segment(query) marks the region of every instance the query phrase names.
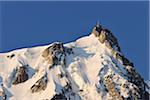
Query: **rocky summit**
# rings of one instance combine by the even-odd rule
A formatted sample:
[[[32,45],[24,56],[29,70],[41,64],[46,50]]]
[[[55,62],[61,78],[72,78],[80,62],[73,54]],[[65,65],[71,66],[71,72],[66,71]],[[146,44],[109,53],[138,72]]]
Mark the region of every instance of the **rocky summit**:
[[[0,53],[0,100],[148,100],[149,98],[149,88],[140,74],[136,71],[133,63],[122,53],[121,48],[117,39],[111,31],[98,24],[93,28],[90,35],[80,38],[73,42],[64,44],[63,43],[55,42],[45,46],[41,46],[29,48],[25,48],[4,53]]]

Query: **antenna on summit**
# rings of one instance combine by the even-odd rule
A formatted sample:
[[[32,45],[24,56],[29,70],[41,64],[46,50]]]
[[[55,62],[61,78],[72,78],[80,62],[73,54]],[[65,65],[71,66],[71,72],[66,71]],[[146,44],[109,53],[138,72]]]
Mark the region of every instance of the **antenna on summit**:
[[[98,19],[96,26],[96,27],[100,27],[100,24]]]
[[[101,27],[100,22],[99,24],[99,20],[98,19],[96,26],[97,27]]]

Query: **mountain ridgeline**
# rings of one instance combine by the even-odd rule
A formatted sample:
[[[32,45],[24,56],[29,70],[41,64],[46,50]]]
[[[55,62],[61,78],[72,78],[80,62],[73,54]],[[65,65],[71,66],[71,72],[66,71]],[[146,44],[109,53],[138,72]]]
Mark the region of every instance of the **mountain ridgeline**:
[[[148,92],[149,88],[140,74],[136,71],[133,63],[126,58],[121,51],[121,48],[116,37],[109,30],[102,27],[101,25],[97,24],[93,29],[90,35],[80,38],[73,42],[65,44],[59,42],[55,42],[45,46],[41,46],[29,48],[25,48],[4,53],[0,53],[0,100],[149,100],[149,94]]]

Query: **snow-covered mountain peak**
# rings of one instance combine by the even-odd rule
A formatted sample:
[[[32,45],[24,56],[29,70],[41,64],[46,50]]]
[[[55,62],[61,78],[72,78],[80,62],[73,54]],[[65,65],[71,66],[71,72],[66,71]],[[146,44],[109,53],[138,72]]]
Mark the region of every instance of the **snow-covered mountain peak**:
[[[104,29],[101,25],[96,25],[93,29],[90,35],[80,38],[73,42],[65,44],[57,42],[53,43],[49,45],[30,48],[26,48],[5,53],[0,53],[0,99],[5,100],[81,100],[113,100],[147,99],[149,94],[146,91],[146,85],[143,79],[135,70],[132,63],[122,54],[119,44],[116,38],[108,29]]]

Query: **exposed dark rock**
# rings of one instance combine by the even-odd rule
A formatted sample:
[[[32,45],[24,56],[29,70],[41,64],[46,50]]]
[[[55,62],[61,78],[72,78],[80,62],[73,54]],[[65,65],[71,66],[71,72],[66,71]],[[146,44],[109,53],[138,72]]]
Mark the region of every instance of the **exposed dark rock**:
[[[12,55],[8,55],[7,58],[11,58],[10,59],[14,57],[16,55],[14,54],[10,54]]]
[[[143,99],[144,98],[143,95],[145,95],[145,84],[144,79],[139,75],[141,74],[138,74],[134,68],[134,66],[132,62],[131,62],[121,54],[117,52],[114,54],[116,54],[116,58],[117,60],[121,60],[123,64],[125,69],[126,69],[128,77],[127,75],[128,79],[128,81],[135,85],[137,87],[134,88],[135,92],[134,93],[131,89],[131,93],[132,97],[131,95],[132,98]]]
[[[70,92],[72,90],[71,83],[70,85],[67,81],[66,87],[65,85],[64,90],[66,92]]]
[[[81,92],[83,92],[83,89],[78,90]]]
[[[72,48],[65,48],[65,52],[69,54],[73,54],[74,53]]]
[[[111,80],[109,76],[104,78],[104,82],[108,91],[109,95],[114,99],[112,100],[124,100],[124,98],[120,95],[118,91],[116,90],[115,85]]]
[[[137,100],[135,99],[140,100],[138,99],[142,100],[146,100],[143,98],[148,98],[148,96],[149,94],[145,92],[145,88],[146,86],[144,82],[144,79],[139,75],[141,74],[138,74],[134,68],[134,67],[133,63],[132,63],[119,52],[112,49],[112,51],[111,52],[115,59],[118,60],[122,61],[122,65],[124,65],[124,69],[125,69],[127,73],[126,78],[128,78],[128,81],[126,83],[120,84],[120,87],[126,90],[126,89],[129,90],[129,94],[127,95],[130,95],[129,98],[128,98],[124,98],[128,100],[130,97],[130,99]],[[120,94],[119,91],[116,91],[113,87],[114,87],[117,85],[115,84],[114,85],[113,84],[110,79],[112,79],[112,77],[108,75],[109,76],[105,77],[103,83],[104,81],[104,85],[107,89],[110,95],[112,95],[113,99],[117,98],[120,96],[117,94]],[[102,72],[103,72],[103,74],[99,73],[99,75],[103,75],[105,71],[106,72],[108,71],[103,69],[105,68],[103,68],[99,71]],[[132,85],[130,88],[129,86],[132,84]],[[101,81],[100,84],[102,85]],[[119,97],[122,98],[122,96]],[[104,77],[100,78],[101,79]],[[112,88],[111,86],[113,86]]]
[[[100,34],[101,30],[102,29],[98,27],[94,27],[92,32],[97,38]]]
[[[102,29],[102,27],[98,22],[97,25],[93,28],[92,32],[97,38],[100,34]]]
[[[0,100],[6,100],[6,96],[7,97],[4,91],[0,91]]]
[[[65,49],[63,45],[64,44],[59,43],[55,43],[53,44],[49,47],[44,50],[42,55],[49,64],[51,65],[50,68],[55,65],[65,65],[65,58],[66,54],[65,53]]]
[[[135,89],[138,93],[140,96],[138,97],[139,99],[144,98],[144,95],[146,95],[145,92],[146,94],[145,90],[146,92],[146,87],[147,87],[144,81],[144,79],[139,75],[141,74],[138,74],[132,66],[126,66],[126,68],[128,75],[129,80],[127,80],[137,86],[137,89]]]
[[[47,78],[47,74],[46,74],[41,78],[30,88],[32,93],[38,92],[46,89],[48,80]]]
[[[121,60],[124,66],[130,66],[134,67],[132,62],[131,62],[126,58],[122,55],[120,53],[116,52],[116,56],[115,54],[117,60]]]
[[[55,94],[53,98],[50,100],[67,100],[66,96],[63,94]]]
[[[106,41],[106,36],[107,38],[106,33],[104,30],[102,30],[99,36],[99,40],[102,44],[103,43]]]
[[[149,100],[150,99],[150,95],[146,90],[143,96],[142,95],[143,100]]]
[[[58,74],[59,79],[60,78],[63,78],[64,76],[64,74],[62,73],[60,74]]]
[[[2,81],[2,78],[0,76],[0,100],[6,100],[6,96],[7,98],[4,88]]]
[[[11,100],[9,99],[13,96],[11,92],[4,87],[2,83],[1,85],[2,89],[0,89],[0,100]]]
[[[107,45],[105,45],[110,47],[108,48],[112,47],[110,48],[115,49],[118,51],[122,51],[120,49],[120,47],[118,43],[117,38],[110,32],[112,31],[110,31],[107,29],[106,29],[99,25],[98,25],[94,27],[92,32],[97,38],[98,36],[99,41],[103,44],[103,43],[107,42]]]
[[[132,64],[127,58],[123,57],[123,65],[128,66],[133,66],[133,62]]]
[[[26,81],[27,79],[28,81],[28,75],[26,71],[26,68],[24,66],[20,66],[22,67],[19,67],[15,70],[17,70],[17,73],[16,73],[14,81],[11,83],[15,85]]]

